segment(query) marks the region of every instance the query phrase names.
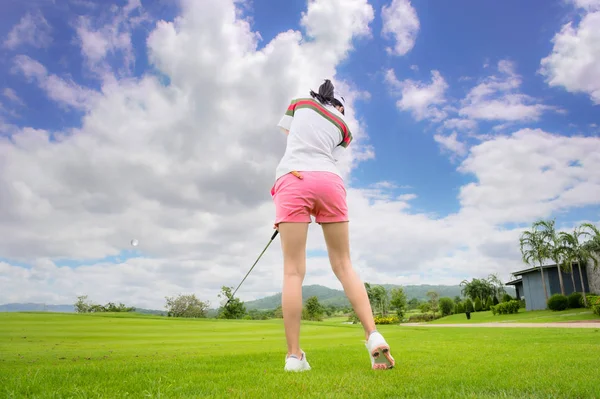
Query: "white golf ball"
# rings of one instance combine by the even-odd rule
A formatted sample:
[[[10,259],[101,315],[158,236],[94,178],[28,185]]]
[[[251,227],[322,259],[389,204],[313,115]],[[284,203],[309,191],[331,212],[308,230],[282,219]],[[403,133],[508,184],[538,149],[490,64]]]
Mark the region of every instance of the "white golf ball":
[[[139,242],[137,239],[133,239],[132,241],[131,239],[131,245],[135,247],[136,246],[140,243]]]

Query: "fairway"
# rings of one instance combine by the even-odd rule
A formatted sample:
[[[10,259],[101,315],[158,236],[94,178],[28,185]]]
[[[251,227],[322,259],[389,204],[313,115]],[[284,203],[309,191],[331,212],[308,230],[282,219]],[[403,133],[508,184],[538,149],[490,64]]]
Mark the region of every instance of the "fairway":
[[[162,398],[272,397],[303,398],[381,398],[408,397],[431,398],[498,398],[514,397],[543,398],[590,398],[600,396],[600,391],[596,382],[600,335],[599,329],[446,329],[381,326],[397,361],[397,368],[385,371],[372,371],[364,345],[361,327],[337,322],[303,323],[303,346],[313,370],[302,374],[283,373],[285,346],[282,320],[244,321],[204,319],[188,320],[121,314],[92,315],[35,313],[0,313],[0,396],[4,398],[112,398],[135,397]]]

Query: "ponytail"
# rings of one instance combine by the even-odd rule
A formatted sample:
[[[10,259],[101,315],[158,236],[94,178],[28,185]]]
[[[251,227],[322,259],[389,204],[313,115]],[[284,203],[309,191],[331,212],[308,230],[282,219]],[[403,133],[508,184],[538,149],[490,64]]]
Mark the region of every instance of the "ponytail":
[[[319,93],[315,93],[312,89],[310,92],[310,95],[318,100],[323,104],[332,104],[333,106],[335,100],[334,95],[334,87],[330,80],[326,79],[324,83],[319,87]]]

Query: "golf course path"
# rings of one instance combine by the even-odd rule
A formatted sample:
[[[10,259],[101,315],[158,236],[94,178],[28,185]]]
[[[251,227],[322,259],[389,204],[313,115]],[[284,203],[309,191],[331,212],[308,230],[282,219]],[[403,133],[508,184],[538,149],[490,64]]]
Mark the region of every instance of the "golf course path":
[[[600,329],[600,320],[586,320],[588,321],[560,322],[538,323],[511,323],[507,322],[483,323],[459,324],[438,324],[416,323],[404,323],[400,326],[413,327],[465,327],[469,328],[476,327],[491,327],[504,328],[508,327],[513,328],[593,328]]]

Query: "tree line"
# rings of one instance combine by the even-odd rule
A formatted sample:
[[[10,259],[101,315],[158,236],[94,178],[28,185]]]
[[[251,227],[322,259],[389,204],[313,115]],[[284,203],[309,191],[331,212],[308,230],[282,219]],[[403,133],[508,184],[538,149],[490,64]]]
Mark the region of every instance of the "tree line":
[[[543,263],[551,260],[557,268],[560,288],[562,296],[566,296],[562,272],[570,273],[574,293],[578,291],[575,280],[573,270],[574,266],[578,266],[580,285],[584,306],[588,306],[583,276],[582,265],[586,265],[591,261],[593,265],[593,269],[597,270],[599,263],[598,258],[600,254],[600,230],[594,225],[590,223],[584,223],[574,228],[572,233],[556,230],[555,219],[549,220],[540,219],[532,224],[531,229],[523,232],[519,239],[520,249],[523,262],[533,267],[539,267],[546,303],[549,299],[544,276]]]

